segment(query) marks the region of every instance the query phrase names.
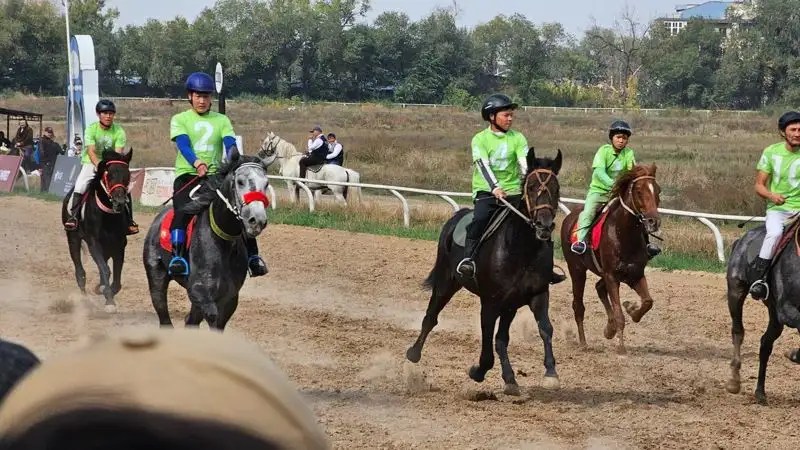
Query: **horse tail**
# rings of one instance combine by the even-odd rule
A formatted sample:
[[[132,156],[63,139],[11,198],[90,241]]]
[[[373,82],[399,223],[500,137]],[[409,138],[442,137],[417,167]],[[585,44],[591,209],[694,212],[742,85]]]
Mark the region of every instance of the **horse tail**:
[[[436,260],[434,266],[427,277],[422,283],[423,289],[432,289],[437,286],[445,286],[454,279],[454,267],[451,267],[450,260],[450,253],[453,247],[452,236],[457,224],[463,216],[471,211],[469,208],[462,208],[453,215],[444,225],[440,234],[437,251]]]
[[[347,200],[348,196],[348,190],[349,186],[345,185],[344,184],[343,195],[344,199]],[[348,170],[346,168],[345,170],[346,180],[344,181],[349,182],[350,182],[350,174]]]
[[[349,182],[355,183],[359,183],[361,182],[359,173],[353,170],[348,169]],[[350,188],[352,189],[355,195],[355,200],[360,203],[361,199],[361,186],[351,186]]]

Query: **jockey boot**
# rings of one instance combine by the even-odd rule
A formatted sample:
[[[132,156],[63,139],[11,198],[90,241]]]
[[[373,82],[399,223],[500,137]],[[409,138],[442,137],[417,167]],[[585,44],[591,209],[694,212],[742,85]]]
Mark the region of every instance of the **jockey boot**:
[[[70,215],[68,219],[63,223],[65,231],[73,231],[77,230],[79,220],[78,216],[80,212],[83,194],[73,192],[71,202]]]
[[[587,245],[584,241],[578,240],[573,243],[570,248],[572,252],[577,254],[580,255],[584,254],[587,249]]]
[[[566,280],[566,275],[560,274],[553,272],[551,278],[550,284],[554,285],[564,281]]]
[[[470,238],[465,238],[464,258],[459,263],[456,269],[456,272],[465,277],[470,278],[475,278],[476,268],[473,259],[473,254],[478,241]]]
[[[653,258],[661,253],[661,249],[655,244],[651,243],[648,243],[646,249],[648,257],[648,260]]]
[[[181,229],[174,229],[171,233],[172,254],[173,256],[169,263],[168,270],[169,274],[173,276],[179,275],[188,276],[189,274],[189,266],[188,262],[185,258],[186,251],[185,242],[185,230]]]
[[[749,293],[755,300],[765,300],[769,294],[769,288],[766,282],[767,271],[771,261],[760,257],[758,256],[752,269],[752,275],[759,278],[750,286]]]
[[[133,219],[132,204],[132,200],[130,194],[128,194],[128,200],[126,204],[126,214],[128,222],[128,226],[127,235],[133,235],[139,233],[139,227],[137,223]]]
[[[268,272],[268,268],[264,261],[258,254],[258,248],[256,239],[248,237],[245,240],[248,256],[248,270],[251,277],[256,277],[266,275]]]

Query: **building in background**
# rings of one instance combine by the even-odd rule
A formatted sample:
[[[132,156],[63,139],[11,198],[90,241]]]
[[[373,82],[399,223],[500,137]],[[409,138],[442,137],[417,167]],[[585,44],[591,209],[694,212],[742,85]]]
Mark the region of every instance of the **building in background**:
[[[755,0],[735,0],[733,1],[710,1],[677,5],[672,16],[658,19],[669,31],[672,36],[677,35],[691,21],[702,21],[708,24],[727,37],[739,27],[752,22]]]

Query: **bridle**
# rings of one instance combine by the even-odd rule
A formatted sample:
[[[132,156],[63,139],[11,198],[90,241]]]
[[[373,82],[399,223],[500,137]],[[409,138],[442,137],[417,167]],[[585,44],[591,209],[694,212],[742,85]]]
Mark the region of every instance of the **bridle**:
[[[548,185],[552,177],[557,177],[553,171],[549,169],[536,169],[527,174],[523,188],[523,196],[528,212],[528,217],[504,199],[500,199],[509,209],[520,217],[532,228],[536,228],[536,215],[540,210],[549,209],[555,216],[555,209],[551,204],[553,197]],[[534,176],[540,184],[533,199],[533,207],[528,188],[531,181]],[[538,198],[547,193],[549,201],[547,204],[536,205]],[[544,179],[541,176],[547,175]],[[554,227],[553,223],[550,229]]]
[[[105,161],[105,170],[99,183],[110,200],[114,191],[118,189],[124,189],[127,194],[128,188],[128,184],[118,183],[109,186],[108,172],[108,167],[114,164],[119,164],[129,168],[129,164],[126,161],[113,160],[109,161]],[[108,214],[119,214],[119,212],[115,211],[111,208],[105,205],[98,195],[98,191],[95,189],[95,200],[98,207],[104,212]]]
[[[270,204],[269,198],[262,191],[248,191],[241,195],[238,195],[238,190],[234,185],[233,189],[235,197],[234,206],[219,189],[216,189],[216,193],[226,206],[229,211],[233,214],[238,221],[242,222],[241,213],[241,209],[252,202],[259,201],[263,203],[266,210]],[[240,165],[233,173],[233,180],[235,180],[237,172],[245,168],[256,168],[263,172],[266,178],[266,174],[262,165],[254,162],[248,162]]]
[[[636,182],[649,179],[655,181],[655,177],[647,175],[645,176],[641,176],[636,178],[631,181],[626,192],[628,197],[632,198],[631,199],[632,208],[630,207],[624,202],[623,195],[618,196],[621,206],[628,212],[639,220],[642,224],[644,220],[644,216],[641,212],[640,208],[638,208],[632,194],[633,189]]]

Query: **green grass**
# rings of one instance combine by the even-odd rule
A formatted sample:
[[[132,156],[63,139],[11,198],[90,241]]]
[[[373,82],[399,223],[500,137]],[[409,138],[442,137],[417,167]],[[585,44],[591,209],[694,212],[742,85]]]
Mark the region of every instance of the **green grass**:
[[[289,205],[269,212],[269,223],[300,226],[322,229],[334,229],[344,231],[431,241],[437,242],[441,225],[434,222],[412,223],[411,227],[405,228],[400,220],[392,221],[379,221],[342,210],[337,211],[325,210],[318,210],[312,213],[307,210],[305,205]],[[651,261],[648,266],[668,270],[689,270],[719,273],[724,273],[727,264],[712,259],[667,250]],[[36,192],[26,193],[21,187],[10,193],[0,193],[0,196],[26,196],[52,202],[60,202],[61,198],[53,194]],[[157,213],[162,208],[145,206],[134,201],[134,212]],[[555,238],[556,258],[563,259],[560,249],[560,240]]]

